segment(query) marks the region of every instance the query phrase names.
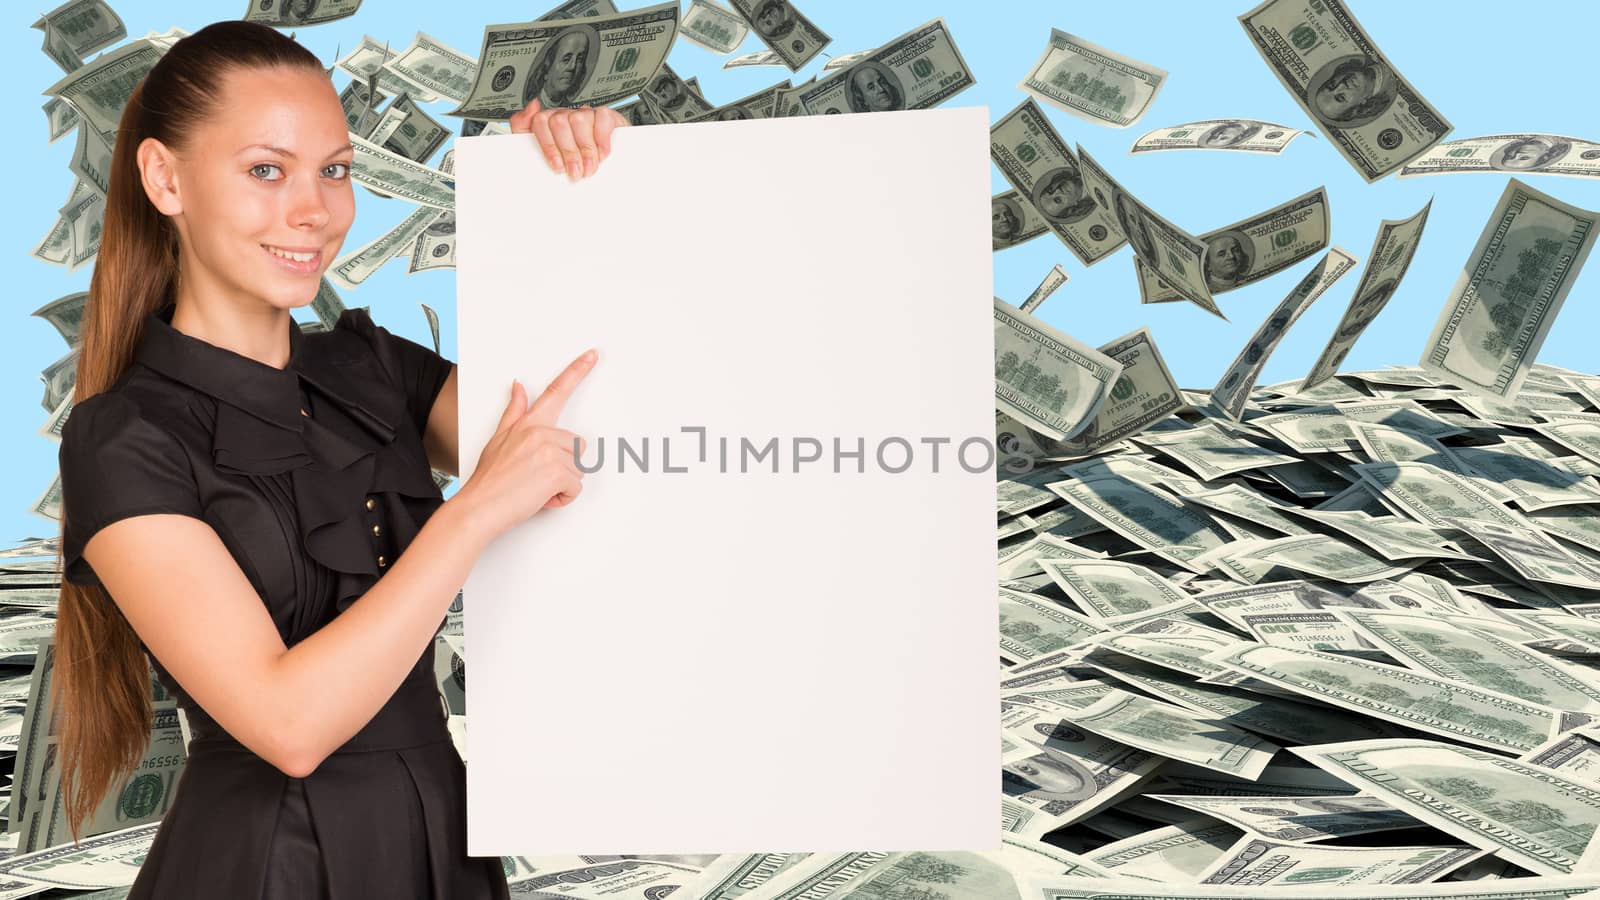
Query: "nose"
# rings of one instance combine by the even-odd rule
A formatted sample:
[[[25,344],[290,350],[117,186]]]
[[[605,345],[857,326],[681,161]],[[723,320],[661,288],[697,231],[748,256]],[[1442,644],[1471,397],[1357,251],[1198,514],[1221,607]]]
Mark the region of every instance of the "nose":
[[[303,181],[291,192],[288,219],[290,225],[296,228],[313,231],[322,227],[328,222],[331,212],[325,197],[323,186],[314,179],[310,181]]]

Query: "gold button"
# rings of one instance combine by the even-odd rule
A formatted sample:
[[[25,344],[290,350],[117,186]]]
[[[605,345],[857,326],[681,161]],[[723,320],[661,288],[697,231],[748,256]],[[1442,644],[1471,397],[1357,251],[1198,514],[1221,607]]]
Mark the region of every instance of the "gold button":
[[[381,530],[380,526],[376,524],[372,526],[372,533],[374,537],[381,536]]]
[[[386,557],[383,555],[379,555],[376,560],[379,567],[384,567],[387,563]]]
[[[310,415],[309,414],[304,408],[301,408],[300,411],[301,415],[306,416]]]
[[[375,509],[375,501],[372,497],[368,497],[365,502],[365,506],[368,511]]]

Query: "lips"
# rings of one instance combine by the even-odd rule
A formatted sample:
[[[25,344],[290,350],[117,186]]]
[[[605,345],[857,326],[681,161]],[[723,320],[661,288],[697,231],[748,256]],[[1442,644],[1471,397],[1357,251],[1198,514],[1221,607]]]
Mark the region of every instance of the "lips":
[[[314,273],[320,270],[322,259],[321,248],[299,248],[262,244],[263,251],[279,265],[296,274]],[[310,253],[309,259],[295,259],[287,254],[297,254],[303,257]]]

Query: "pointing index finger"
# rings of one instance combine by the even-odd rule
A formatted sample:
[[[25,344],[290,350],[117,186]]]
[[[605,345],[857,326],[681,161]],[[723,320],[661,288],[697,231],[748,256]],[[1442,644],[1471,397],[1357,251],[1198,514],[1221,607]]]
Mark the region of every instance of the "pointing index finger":
[[[597,357],[596,350],[590,349],[570,363],[546,388],[533,402],[528,409],[527,417],[536,423],[548,426],[553,425],[564,410],[565,404],[582,379],[591,371]]]

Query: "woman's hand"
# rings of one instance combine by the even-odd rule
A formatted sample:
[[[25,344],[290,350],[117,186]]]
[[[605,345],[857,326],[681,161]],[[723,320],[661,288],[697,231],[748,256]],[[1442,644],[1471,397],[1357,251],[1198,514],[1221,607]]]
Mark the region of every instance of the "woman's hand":
[[[608,107],[593,108],[587,105],[576,108],[541,109],[538,98],[534,98],[528,105],[511,116],[508,120],[513,133],[533,133],[556,174],[566,171],[571,182],[593,174],[601,161],[610,155],[612,132],[617,128],[631,125],[623,115]]]
[[[581,492],[583,472],[577,465],[577,458],[586,446],[586,439],[555,424],[569,397],[596,363],[592,350],[570,363],[530,405],[521,382],[513,382],[511,401],[483,449],[473,473],[450,500],[466,500],[476,520],[486,522],[495,537],[545,509],[558,508],[572,503]]]

